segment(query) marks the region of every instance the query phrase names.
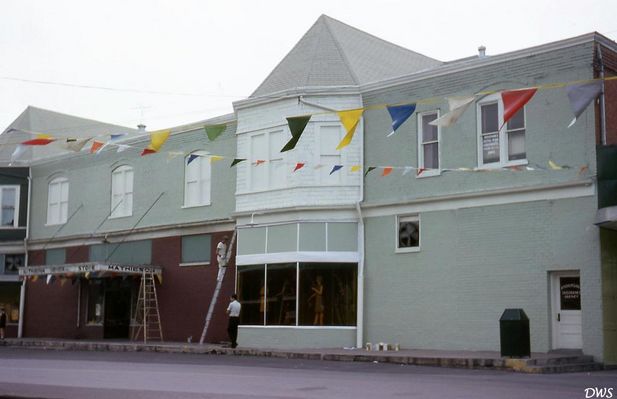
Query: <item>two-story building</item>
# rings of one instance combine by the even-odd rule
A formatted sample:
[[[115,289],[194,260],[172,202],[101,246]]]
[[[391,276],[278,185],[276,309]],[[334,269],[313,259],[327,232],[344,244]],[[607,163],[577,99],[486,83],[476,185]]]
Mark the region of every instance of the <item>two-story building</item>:
[[[32,162],[32,220],[30,224],[30,264],[117,263],[162,266],[161,317],[166,338],[180,341],[200,333],[217,274],[210,265],[219,237],[237,232],[236,273],[225,278],[224,293],[238,292],[242,305],[239,345],[270,347],[349,347],[371,342],[397,343],[406,348],[499,350],[499,318],[505,308],[522,308],[530,318],[532,352],[577,348],[605,363],[617,363],[617,267],[615,146],[617,138],[616,44],[596,33],[499,55],[480,55],[444,63],[387,42],[322,15],[250,97],[234,104],[234,114],[175,128],[161,153],[140,157],[138,151],[149,143],[147,134],[123,140],[129,150],[118,153],[113,145],[94,156],[86,151]],[[27,281],[25,334],[32,336],[116,337],[106,326],[130,323],[136,285],[110,273],[95,279],[80,278],[74,286]],[[568,128],[573,116],[568,95],[574,84],[600,82],[602,91]],[[51,185],[58,181],[68,184],[67,219],[49,221]],[[292,136],[286,117],[311,116],[294,150],[280,151]],[[451,98],[467,98],[467,110],[449,126],[430,123],[448,113]],[[526,104],[513,112],[501,93],[526,88],[537,89]],[[416,111],[394,130],[388,106],[413,104]],[[203,126],[225,124],[227,131],[213,142],[206,139]],[[341,123],[341,111],[362,110],[357,123]],[[347,146],[338,145],[350,132],[355,124],[355,134]],[[59,320],[50,331],[40,320]],[[223,339],[224,331],[207,337],[211,341]],[[225,324],[220,306],[218,324]],[[230,169],[229,160],[242,160]]]

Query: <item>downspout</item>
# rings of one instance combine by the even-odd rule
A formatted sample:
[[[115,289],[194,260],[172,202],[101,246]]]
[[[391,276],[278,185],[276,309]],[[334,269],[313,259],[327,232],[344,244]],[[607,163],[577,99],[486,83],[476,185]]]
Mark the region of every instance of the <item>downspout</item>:
[[[24,266],[28,266],[29,258],[28,243],[29,237],[30,221],[32,190],[32,182],[31,167],[29,167],[28,182],[28,190],[27,211],[26,230],[26,234],[24,240],[24,247],[25,253]],[[24,276],[20,292],[19,320],[18,325],[18,338],[23,338],[23,329],[25,309],[26,280]]]
[[[356,209],[358,213],[358,252],[359,256],[358,263],[358,275],[357,279],[358,295],[356,338],[356,348],[363,348],[364,334],[363,335],[364,326],[364,264],[365,240],[364,223],[362,214],[361,205],[364,199],[364,126],[362,120],[362,139],[360,142],[360,163],[361,167],[360,176],[360,198],[358,202],[356,202]]]
[[[601,143],[604,147],[607,143],[606,121],[605,98],[605,82],[604,80],[605,76],[605,72],[604,68],[602,55],[601,44],[598,43],[597,50],[598,48],[598,58],[600,65],[600,78],[602,81],[602,90],[600,99],[601,137]]]

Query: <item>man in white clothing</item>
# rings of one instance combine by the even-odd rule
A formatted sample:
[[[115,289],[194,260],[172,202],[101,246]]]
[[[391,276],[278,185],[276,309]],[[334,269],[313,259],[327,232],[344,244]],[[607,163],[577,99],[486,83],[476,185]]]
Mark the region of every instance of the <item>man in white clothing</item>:
[[[223,277],[224,269],[227,265],[227,252],[228,236],[224,236],[221,242],[218,243],[216,249],[217,263],[219,268],[218,272],[217,281],[221,281]]]
[[[231,301],[226,311],[229,316],[228,327],[227,331],[231,342],[231,348],[237,348],[237,337],[238,333],[239,317],[241,309],[241,305],[237,299],[237,295],[233,294],[230,298]]]

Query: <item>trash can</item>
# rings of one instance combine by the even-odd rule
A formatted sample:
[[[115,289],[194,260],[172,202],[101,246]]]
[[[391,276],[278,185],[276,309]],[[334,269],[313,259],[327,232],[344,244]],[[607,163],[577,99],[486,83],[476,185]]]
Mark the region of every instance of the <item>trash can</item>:
[[[506,309],[503,313],[500,319],[500,335],[501,357],[530,357],[530,333],[529,320],[523,309]]]

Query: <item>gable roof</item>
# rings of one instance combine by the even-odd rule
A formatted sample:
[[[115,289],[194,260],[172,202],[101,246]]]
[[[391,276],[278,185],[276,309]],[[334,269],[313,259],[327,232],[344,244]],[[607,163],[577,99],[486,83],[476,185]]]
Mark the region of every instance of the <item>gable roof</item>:
[[[255,91],[250,97],[266,96],[273,93],[296,88],[313,87],[356,86],[404,75],[439,66],[442,62],[404,48],[381,39],[329,17],[322,15]]]
[[[108,135],[126,133],[130,135],[138,132],[138,130],[56,112],[32,106],[28,106],[0,135],[0,164],[10,163],[13,152],[18,144],[35,137],[35,134],[50,134],[55,137],[61,139],[69,137],[76,138],[99,137],[100,140],[106,140]],[[70,152],[53,143],[45,146],[30,147],[19,157],[20,161],[26,162]]]

